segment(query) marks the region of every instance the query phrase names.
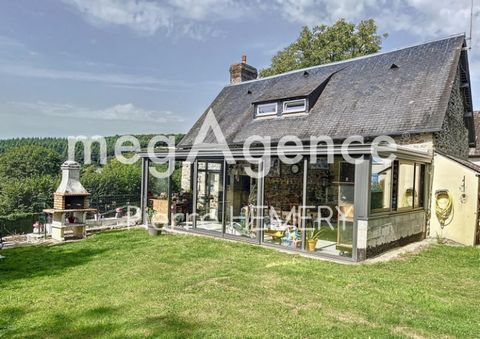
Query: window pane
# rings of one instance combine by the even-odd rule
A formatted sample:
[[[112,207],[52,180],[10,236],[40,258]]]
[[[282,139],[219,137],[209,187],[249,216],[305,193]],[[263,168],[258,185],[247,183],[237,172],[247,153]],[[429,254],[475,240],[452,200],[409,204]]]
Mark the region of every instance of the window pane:
[[[261,115],[262,114],[275,114],[277,110],[277,104],[275,103],[269,103],[271,104],[266,104],[258,105],[257,108],[257,114]]]
[[[158,178],[149,171],[148,190],[148,208],[147,219],[149,225],[152,226],[168,225],[168,178]],[[151,164],[150,166],[154,168],[161,173],[165,173],[167,170],[168,164]]]
[[[197,203],[196,208],[197,228],[212,231],[222,232],[223,208],[222,209],[223,197],[223,177],[221,169],[222,165],[221,163],[198,161],[197,194]]]
[[[414,189],[413,185],[414,183],[414,164],[404,163],[400,162],[399,168],[398,185],[398,208],[404,208],[413,207],[413,203]]]
[[[284,105],[284,112],[300,112],[305,111],[306,107],[306,100],[304,99],[300,99],[302,100],[297,100],[285,102]]]
[[[259,169],[245,161],[239,161],[233,165],[228,165],[226,181],[226,234],[249,238],[256,238],[257,226],[258,219],[257,218],[257,179],[250,177],[247,173],[247,169],[250,168],[254,171]]]
[[[174,226],[181,227],[188,229],[193,228],[193,198],[192,194],[193,190],[192,171],[192,163],[187,162],[176,161],[176,169],[172,176],[172,184],[171,221]]]
[[[371,198],[371,209],[374,210],[389,209],[391,205],[392,174],[392,162],[381,162],[374,161],[372,163],[371,186],[371,190],[370,194]]]
[[[209,163],[208,164],[208,169],[209,171],[214,170],[215,170],[219,171],[221,168],[222,164],[220,163],[215,163],[211,162]]]
[[[425,165],[417,164],[416,164],[415,185],[415,186],[414,207],[424,207],[424,198],[423,200],[424,194],[424,183],[425,169]]]
[[[265,178],[264,185],[264,205],[266,208],[264,212],[264,242],[272,243],[291,248],[298,249],[302,249],[303,230],[301,226],[301,211],[303,191],[303,162],[293,165],[285,164],[278,158],[273,158],[270,170]]]
[[[329,163],[327,158],[319,158],[316,163],[308,162],[307,172],[306,195],[305,217],[306,239],[305,250],[313,252],[351,257],[352,250],[354,206],[354,175],[355,165],[343,162],[341,157],[335,157],[333,163]]]

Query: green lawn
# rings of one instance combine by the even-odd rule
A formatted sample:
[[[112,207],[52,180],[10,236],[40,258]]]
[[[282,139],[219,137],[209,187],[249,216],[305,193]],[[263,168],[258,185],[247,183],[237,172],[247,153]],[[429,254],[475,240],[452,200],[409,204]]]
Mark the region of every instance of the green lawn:
[[[19,248],[2,252],[7,258],[0,262],[0,337],[142,337],[146,336],[179,337],[333,337],[478,337],[480,326],[480,249],[436,246],[419,254],[388,263],[372,265],[345,265],[309,259],[254,246],[191,236],[173,236],[149,237],[144,230],[95,234],[84,241],[56,246]]]

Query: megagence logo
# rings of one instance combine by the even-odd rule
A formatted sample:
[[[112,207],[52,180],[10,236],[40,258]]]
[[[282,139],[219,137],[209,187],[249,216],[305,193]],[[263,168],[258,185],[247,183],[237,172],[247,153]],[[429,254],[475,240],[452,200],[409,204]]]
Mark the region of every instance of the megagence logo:
[[[316,163],[320,154],[327,157],[328,164],[334,163],[334,155],[341,155],[346,162],[356,164],[364,161],[364,154],[353,154],[352,147],[360,145],[366,145],[364,137],[357,135],[351,136],[336,144],[330,136],[311,136],[307,142],[300,140],[296,135],[287,135],[283,137],[273,146],[271,136],[254,135],[247,138],[242,147],[240,156],[235,156],[251,164],[250,168],[246,168],[247,175],[256,178],[265,177],[270,171],[273,158],[277,158],[283,163],[291,165],[300,162],[306,154],[310,163]],[[228,164],[235,164],[236,160],[229,146],[212,110],[210,109],[206,116],[192,145],[188,152],[187,161],[193,163],[204,150],[214,151],[223,156]],[[157,178],[166,178],[173,173],[176,149],[175,140],[173,136],[158,135],[150,139],[146,151],[149,160],[154,164],[168,164],[166,172],[161,172],[153,166],[149,167],[150,174]],[[100,146],[99,161],[104,166],[107,162],[107,143],[105,137],[99,136],[88,137],[84,136],[69,136],[68,141],[68,160],[75,160],[75,151],[77,143],[82,143],[84,148],[84,164],[92,164],[92,145],[96,143]],[[117,139],[114,146],[115,159],[124,164],[133,164],[140,160],[141,144],[136,136],[128,135]],[[394,153],[397,149],[397,145],[394,139],[388,136],[378,136],[368,145],[370,148],[369,152],[374,158],[384,161],[393,161],[396,157]],[[214,136],[216,142],[206,142],[207,136]],[[258,165],[261,160],[263,170],[258,170]],[[158,151],[158,147],[162,147],[162,152]],[[382,150],[382,155],[378,152]]]

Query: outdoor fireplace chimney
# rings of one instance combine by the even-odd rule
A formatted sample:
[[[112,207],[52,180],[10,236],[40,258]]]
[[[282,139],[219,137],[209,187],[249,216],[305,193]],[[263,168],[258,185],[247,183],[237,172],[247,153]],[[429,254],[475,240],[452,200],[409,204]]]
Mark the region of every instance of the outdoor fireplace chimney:
[[[62,175],[62,179],[59,187],[57,188],[56,193],[63,194],[89,194],[80,182],[80,166],[77,162],[73,161],[66,161],[61,165]]]
[[[241,63],[233,64],[230,67],[230,84],[240,83],[244,81],[253,80],[257,78],[258,72],[256,68],[247,64],[247,55],[242,55]]]

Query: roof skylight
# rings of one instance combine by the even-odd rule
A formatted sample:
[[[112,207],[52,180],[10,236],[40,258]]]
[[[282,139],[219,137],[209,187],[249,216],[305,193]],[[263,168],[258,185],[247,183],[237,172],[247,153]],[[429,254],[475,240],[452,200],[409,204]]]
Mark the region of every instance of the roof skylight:
[[[305,112],[306,110],[306,99],[297,99],[299,100],[295,100],[285,101],[283,104],[283,113],[292,113]]]
[[[257,116],[261,116],[276,115],[278,110],[277,103],[268,103],[264,104],[261,104],[257,105],[257,110],[256,114]]]

